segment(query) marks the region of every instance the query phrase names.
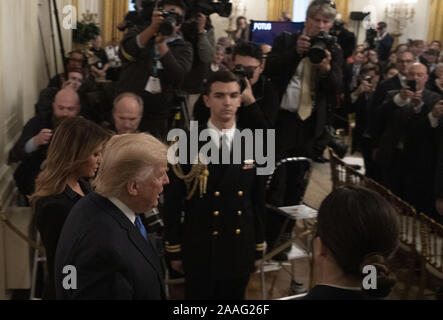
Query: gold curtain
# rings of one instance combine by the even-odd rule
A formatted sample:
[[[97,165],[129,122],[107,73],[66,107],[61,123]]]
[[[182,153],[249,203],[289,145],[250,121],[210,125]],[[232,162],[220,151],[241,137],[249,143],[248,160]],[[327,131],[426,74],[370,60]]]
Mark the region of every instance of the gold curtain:
[[[104,0],[104,13],[103,26],[101,26],[102,31],[103,39],[105,45],[114,38],[121,40],[123,37],[124,33],[119,31],[116,27],[119,23],[123,21],[126,14],[129,10],[129,0]]]
[[[349,0],[336,0],[334,1],[336,4],[337,8],[337,12],[342,15],[342,20],[345,21],[349,21]]]
[[[268,20],[273,21],[279,21],[282,14],[282,12],[288,12],[292,17],[293,11],[293,0],[269,0],[268,3]]]
[[[431,0],[431,17],[429,25],[428,34],[428,41],[436,40],[443,41],[443,1],[439,0]]]

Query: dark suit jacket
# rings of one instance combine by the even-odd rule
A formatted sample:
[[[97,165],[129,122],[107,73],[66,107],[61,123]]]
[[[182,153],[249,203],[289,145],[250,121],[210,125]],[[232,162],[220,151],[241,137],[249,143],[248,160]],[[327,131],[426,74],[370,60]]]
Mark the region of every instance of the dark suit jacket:
[[[296,45],[299,34],[284,33],[275,39],[273,50],[268,57],[266,67],[265,74],[271,78],[278,91],[280,102],[286,91],[289,84],[299,65],[303,58],[296,51]],[[342,90],[343,70],[343,56],[342,51],[339,46],[335,46],[331,53],[332,57],[331,65],[332,69],[327,75],[318,79],[316,89],[315,106],[313,112],[315,119],[315,130],[312,136],[319,136],[323,131],[324,127],[329,121],[329,115],[336,103],[336,95]]]
[[[390,52],[392,48],[392,46],[394,42],[394,38],[388,33],[377,45],[377,50],[380,62],[381,61],[387,61],[389,58]]]
[[[95,193],[91,193],[86,197],[82,199],[75,205],[66,221],[60,237],[56,253],[55,270],[56,291],[57,299],[76,300],[80,299],[155,300],[165,299],[164,284],[164,276],[160,260],[152,244],[144,239],[140,232],[123,213],[109,200]],[[63,280],[66,275],[62,273],[63,268],[68,265],[75,266],[77,273],[77,290],[64,290],[63,285]]]
[[[55,255],[58,241],[64,224],[72,207],[81,199],[81,196],[75,192],[67,185],[63,193],[56,195],[49,196],[39,199],[36,203],[34,212],[36,225],[41,237],[42,242],[45,248],[47,262],[48,276],[45,283],[44,293],[43,298],[47,300],[56,300],[54,274]],[[81,187],[84,193],[88,194],[91,190],[89,183],[85,181],[79,181]]]
[[[256,168],[245,168],[243,164],[245,157],[243,152],[242,157],[242,164],[208,164],[209,175],[206,194],[200,197],[199,187],[190,200],[186,201],[187,192],[185,183],[170,170],[170,184],[165,187],[165,231],[166,251],[170,260],[182,260],[186,276],[194,278],[198,277],[201,281],[234,279],[247,276],[254,271],[254,260],[261,258],[263,252],[264,234],[263,218],[264,214],[264,184],[263,177],[256,175]],[[190,172],[190,166],[182,165],[184,173]],[[184,221],[181,223],[181,214],[184,210]]]
[[[379,121],[381,130],[377,134],[379,143],[377,155],[375,161],[385,168],[389,168],[392,165],[394,156],[400,141],[404,144],[403,156],[402,160],[409,174],[417,174],[424,177],[428,176],[427,171],[434,168],[435,150],[435,139],[436,129],[432,128],[428,116],[435,104],[439,99],[438,95],[426,89],[424,89],[423,96],[424,105],[419,113],[415,113],[411,106],[399,107],[393,102],[393,98],[398,91],[389,92],[389,96],[393,96],[378,110],[379,115],[376,119]]]
[[[21,136],[12,149],[9,154],[8,163],[20,162],[14,174],[14,178],[17,186],[21,194],[26,195],[30,195],[33,193],[34,189],[35,180],[39,174],[41,165],[46,158],[48,146],[43,146],[28,155],[25,151],[25,146],[28,141],[39,133],[43,129],[53,129],[53,125],[50,116],[44,119],[36,115],[34,118],[30,119],[23,129]]]
[[[155,45],[152,39],[145,48],[140,48],[137,44],[136,37],[143,31],[143,27],[134,27],[126,33],[121,43],[121,48],[119,53],[123,63],[120,79],[117,90],[118,94],[125,92],[132,92],[141,96],[144,101],[144,115],[162,116],[168,115],[172,106],[174,95],[174,90],[179,88],[187,73],[191,70],[193,58],[193,52],[192,45],[180,38],[168,43],[170,51],[160,59],[163,68],[158,70],[158,76],[160,80],[162,88],[162,94],[154,94],[148,93],[145,89],[149,78],[153,75],[154,63],[154,55]]]

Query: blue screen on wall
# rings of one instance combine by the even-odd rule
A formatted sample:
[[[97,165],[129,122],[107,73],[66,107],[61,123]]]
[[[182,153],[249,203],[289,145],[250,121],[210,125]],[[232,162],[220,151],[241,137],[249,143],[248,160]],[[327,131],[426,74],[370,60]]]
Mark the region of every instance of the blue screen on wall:
[[[265,43],[273,46],[274,40],[279,35],[284,32],[297,33],[301,33],[304,28],[304,22],[297,23],[291,22],[286,22],[260,21],[251,21],[250,28],[250,40],[257,43]]]

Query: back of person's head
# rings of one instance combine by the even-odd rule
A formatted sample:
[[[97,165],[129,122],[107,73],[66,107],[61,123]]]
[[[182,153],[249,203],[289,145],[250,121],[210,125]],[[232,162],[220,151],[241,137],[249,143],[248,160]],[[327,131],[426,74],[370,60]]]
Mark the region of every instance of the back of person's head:
[[[131,180],[142,181],[148,178],[153,172],[155,167],[163,165],[167,165],[167,146],[152,136],[143,133],[137,134],[127,134],[115,136],[108,142],[105,148],[101,165],[94,183],[97,192],[106,197],[117,197],[127,195],[127,185]]]
[[[379,22],[377,25],[377,29],[379,30],[383,30],[387,28],[387,24],[384,22]]]
[[[240,87],[240,81],[238,77],[231,72],[229,71],[219,71],[210,75],[205,83],[203,93],[204,95],[208,96],[211,92],[212,85],[217,82],[228,83],[235,82],[239,84]]]
[[[261,47],[259,44],[252,42],[242,41],[235,45],[233,51],[233,59],[235,60],[236,55],[237,56],[242,56],[251,57],[256,59],[261,62],[263,59],[263,52]]]
[[[364,266],[371,265],[375,266],[377,270],[377,290],[367,290],[368,295],[379,297],[386,297],[395,283],[395,278],[390,272],[386,260],[390,258],[396,250],[399,242],[399,222],[396,213],[391,205],[386,200],[376,193],[365,188],[352,186],[344,186],[332,192],[322,203],[318,213],[317,235],[321,240],[325,247],[329,249],[337,264],[346,276],[363,278],[362,270]]]
[[[307,10],[307,17],[312,18],[313,18],[319,13],[320,13],[329,19],[335,20],[336,16],[337,16],[337,12],[335,4],[333,1],[325,0],[314,0],[309,6]]]
[[[31,197],[33,202],[42,197],[59,194],[63,192],[69,176],[76,173],[84,164],[88,162],[88,158],[94,153],[96,149],[105,144],[111,135],[108,131],[99,126],[93,122],[80,117],[64,119],[57,128],[50,143],[46,159],[43,165],[43,169],[36,180],[35,192]]]

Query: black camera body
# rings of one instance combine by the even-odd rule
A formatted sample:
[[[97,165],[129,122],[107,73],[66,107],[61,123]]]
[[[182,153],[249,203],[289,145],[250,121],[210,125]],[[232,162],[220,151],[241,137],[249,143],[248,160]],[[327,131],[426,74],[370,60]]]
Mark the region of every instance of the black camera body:
[[[245,79],[251,80],[253,78],[254,74],[253,70],[252,72],[251,72],[246,69],[241,65],[236,65],[233,71],[231,72],[234,74],[240,79],[241,91],[242,93],[246,88],[246,83]]]
[[[335,129],[331,126],[325,126],[324,130],[320,136],[316,140],[314,146],[314,150],[318,153],[322,153],[325,148],[328,147],[332,148],[335,153],[340,157],[338,158],[344,158],[348,151],[349,147],[343,140],[338,134],[337,136]]]
[[[170,10],[172,11],[163,11],[162,14],[163,18],[164,16],[164,21],[160,26],[159,31],[162,35],[167,36],[171,36],[177,26],[182,24],[183,22],[183,17],[174,10]]]
[[[312,64],[319,64],[327,57],[326,50],[332,52],[334,47],[337,42],[337,38],[324,32],[320,32],[319,34],[311,38],[310,43],[311,41],[311,47],[307,54]]]
[[[409,90],[415,92],[417,91],[416,86],[416,81],[414,80],[407,80],[406,85],[411,89]]]

